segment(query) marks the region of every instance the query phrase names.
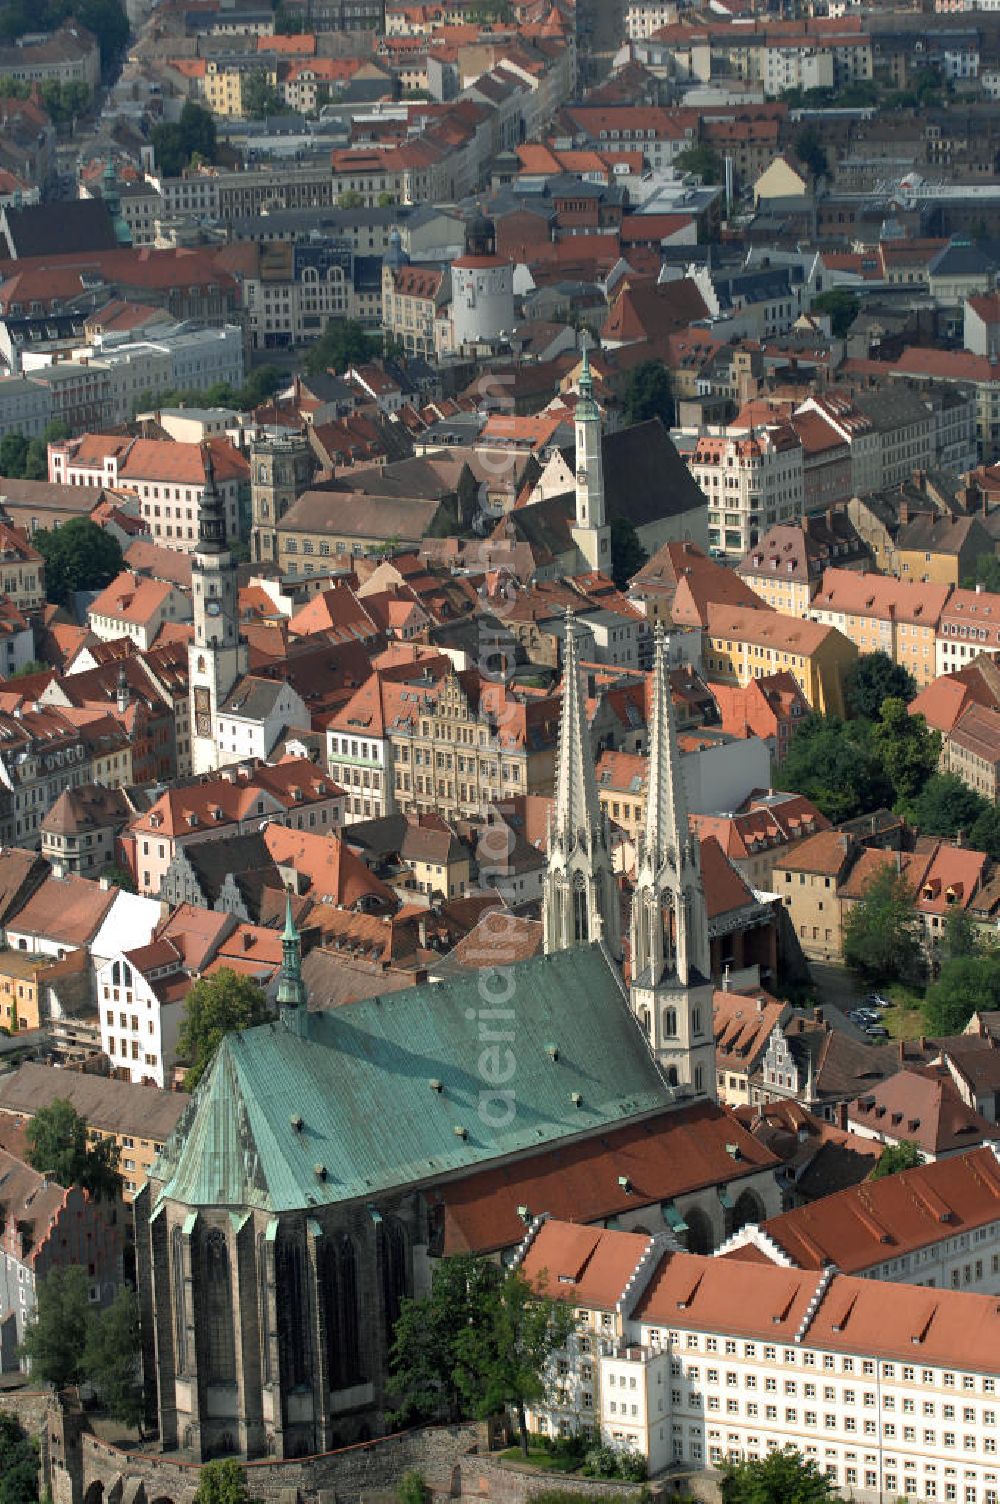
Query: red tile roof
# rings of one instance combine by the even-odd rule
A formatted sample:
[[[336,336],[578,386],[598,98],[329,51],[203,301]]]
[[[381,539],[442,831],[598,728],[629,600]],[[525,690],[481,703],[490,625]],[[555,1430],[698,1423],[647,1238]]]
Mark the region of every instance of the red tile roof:
[[[944,1161],[934,1161],[883,1179],[855,1186],[765,1221],[760,1230],[796,1267],[820,1270],[832,1263],[845,1274],[860,1273],[907,1254],[1000,1220],[1000,1166],[993,1148],[984,1147]],[[743,1248],[733,1248],[726,1257],[743,1257]]]
[[[526,1204],[535,1215],[544,1211],[583,1223],[602,1220],[640,1206],[651,1205],[724,1181],[729,1182],[775,1167],[779,1161],[725,1109],[707,1102],[667,1111],[645,1122],[609,1131],[599,1143],[592,1140],[565,1145],[511,1165],[494,1167],[443,1185],[437,1190],[437,1203],[444,1211],[444,1254],[466,1251],[486,1252],[518,1244],[525,1230],[516,1208]],[[618,1178],[626,1177],[632,1189],[625,1191]],[[735,1159],[726,1146],[736,1144]]]

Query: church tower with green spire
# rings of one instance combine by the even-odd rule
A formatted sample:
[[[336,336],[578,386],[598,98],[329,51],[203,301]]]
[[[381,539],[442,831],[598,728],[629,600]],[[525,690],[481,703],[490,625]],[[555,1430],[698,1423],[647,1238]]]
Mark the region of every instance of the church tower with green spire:
[[[301,971],[301,939],[293,921],[290,891],[286,896],[286,920],[282,938],[282,959],[277,998],[281,1020],[287,1028],[304,1038],[308,1032],[308,1004],[306,990]]]

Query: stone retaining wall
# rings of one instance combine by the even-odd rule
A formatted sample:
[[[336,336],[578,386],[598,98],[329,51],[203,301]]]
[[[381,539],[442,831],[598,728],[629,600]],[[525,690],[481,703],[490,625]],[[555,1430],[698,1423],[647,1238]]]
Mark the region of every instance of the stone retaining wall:
[[[261,1504],[286,1504],[296,1498],[321,1504],[355,1504],[364,1496],[381,1491],[393,1491],[404,1471],[418,1470],[437,1493],[451,1493],[456,1465],[470,1449],[485,1444],[485,1428],[476,1424],[406,1432],[314,1457],[279,1462],[261,1461],[244,1464],[250,1497]],[[82,1496],[72,1504],[98,1504],[99,1483],[102,1504],[122,1485],[142,1483],[147,1503],[186,1504],[198,1485],[199,1465],[147,1452],[127,1452],[86,1433],[81,1439],[81,1470]]]

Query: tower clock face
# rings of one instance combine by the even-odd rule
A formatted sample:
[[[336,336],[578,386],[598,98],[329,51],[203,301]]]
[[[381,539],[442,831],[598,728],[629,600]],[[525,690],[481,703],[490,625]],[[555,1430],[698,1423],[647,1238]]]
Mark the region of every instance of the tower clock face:
[[[214,617],[218,617],[221,613],[221,606],[218,601],[212,600],[207,603],[206,608],[207,615]]]

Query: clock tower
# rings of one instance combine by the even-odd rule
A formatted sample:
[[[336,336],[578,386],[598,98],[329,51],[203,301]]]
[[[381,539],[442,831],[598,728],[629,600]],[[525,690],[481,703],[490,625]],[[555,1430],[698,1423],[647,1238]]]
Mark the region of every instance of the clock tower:
[[[239,634],[237,568],[227,541],[225,505],[216,485],[211,451],[207,444],[203,448],[205,482],[200,505],[198,540],[192,563],[194,638],[189,651],[189,677],[192,771],[197,774],[215,769],[220,763],[215,729],[218,710],[238,679],[247,672],[247,649]]]
[[[593,379],[589,362],[589,347],[585,340],[575,416],[575,521],[570,528],[585,570],[611,572],[610,528],[606,517],[602,445],[602,423],[600,410],[593,396]]]

